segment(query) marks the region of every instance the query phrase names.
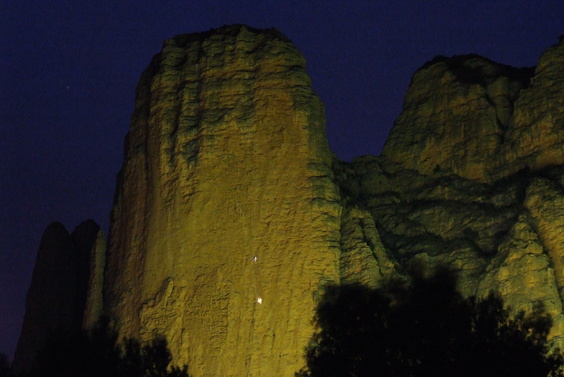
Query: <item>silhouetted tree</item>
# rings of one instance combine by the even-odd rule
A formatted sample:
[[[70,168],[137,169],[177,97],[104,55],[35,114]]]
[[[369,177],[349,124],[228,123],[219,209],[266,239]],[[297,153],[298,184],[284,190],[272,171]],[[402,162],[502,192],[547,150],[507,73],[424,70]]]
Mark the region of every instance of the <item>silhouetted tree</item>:
[[[138,341],[131,339],[127,339],[124,343],[124,350],[121,371],[121,375],[125,377],[188,377],[187,366],[180,368],[175,366],[169,367],[172,359],[167,343],[166,339],[162,337],[156,337],[148,344],[142,346]]]
[[[316,318],[318,329],[307,352],[307,367],[295,375],[305,377],[342,377],[347,376],[362,377],[366,376],[391,377],[425,377],[429,376],[494,377],[533,377],[560,376],[558,369],[563,365],[562,354],[557,350],[547,355],[547,335],[553,322],[540,305],[529,316],[521,313],[512,319],[498,296],[490,295],[486,300],[465,299],[456,291],[456,280],[453,274],[445,270],[441,270],[427,279],[421,274],[415,274],[410,284],[397,281],[389,282],[379,289],[372,289],[359,285],[333,286],[328,287],[317,309]]]
[[[117,334],[109,329],[107,320],[102,320],[95,328],[88,332],[84,331],[73,334],[52,334],[46,344],[38,353],[35,358],[35,363],[29,374],[33,377],[67,377],[76,376],[87,377],[106,376],[111,377],[118,376],[117,369],[121,359],[120,350],[117,344]]]
[[[38,353],[35,365],[29,373],[29,377],[170,377],[188,377],[187,367],[181,368],[170,366],[172,358],[165,338],[157,337],[147,344],[141,345],[138,341],[131,339],[124,340],[123,344],[119,344],[117,334],[111,330],[106,320],[102,320],[94,329],[88,332],[81,332],[72,336],[53,336],[45,348]]]

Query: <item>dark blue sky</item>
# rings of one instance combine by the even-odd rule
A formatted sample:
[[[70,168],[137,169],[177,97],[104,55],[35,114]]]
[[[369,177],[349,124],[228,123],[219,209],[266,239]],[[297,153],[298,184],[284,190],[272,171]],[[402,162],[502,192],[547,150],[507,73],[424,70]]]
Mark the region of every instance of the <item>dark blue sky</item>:
[[[348,160],[361,154],[379,154],[386,137],[401,109],[404,94],[414,71],[426,61],[437,55],[477,53],[499,62],[516,66],[534,66],[541,53],[564,33],[564,2],[560,0],[393,1],[321,0],[205,0],[127,0],[0,0],[0,203],[2,210],[0,225],[0,351],[11,356],[21,327],[25,298],[40,237],[47,224],[56,220],[63,222],[70,231],[84,219],[93,218],[107,230],[117,170],[122,162],[123,138],[128,129],[136,82],[153,55],[159,51],[163,40],[181,33],[203,31],[226,24],[243,23],[258,28],[275,27],[289,37],[306,57],[314,88],[325,104],[329,143],[339,158]]]

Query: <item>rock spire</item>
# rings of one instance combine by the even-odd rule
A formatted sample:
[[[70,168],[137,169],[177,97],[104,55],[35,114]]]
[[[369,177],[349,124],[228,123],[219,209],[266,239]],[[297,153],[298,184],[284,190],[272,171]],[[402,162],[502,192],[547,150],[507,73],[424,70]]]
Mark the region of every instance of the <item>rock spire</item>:
[[[31,367],[36,353],[46,342],[51,337],[66,334],[74,334],[82,328],[90,282],[91,258],[101,246],[96,247],[96,239],[104,236],[98,225],[92,219],[81,223],[70,235],[61,223],[56,222],[49,225],[42,236],[32,277],[32,281],[27,295],[24,321],[14,357],[13,367],[15,371],[25,371]]]

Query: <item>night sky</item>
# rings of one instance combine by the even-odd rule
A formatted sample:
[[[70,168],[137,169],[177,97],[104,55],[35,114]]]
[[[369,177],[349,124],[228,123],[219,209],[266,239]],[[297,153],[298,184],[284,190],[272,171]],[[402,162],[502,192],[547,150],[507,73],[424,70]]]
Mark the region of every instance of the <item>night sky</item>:
[[[122,162],[123,143],[133,106],[135,84],[153,55],[159,51],[163,40],[182,33],[204,31],[227,24],[242,23],[257,28],[276,28],[289,37],[305,56],[314,88],[325,104],[329,142],[338,157],[345,160],[364,154],[379,154],[395,118],[399,115],[410,78],[416,69],[435,56],[476,53],[501,63],[517,66],[535,66],[540,55],[564,33],[564,0],[411,1],[249,0],[155,0],[151,1],[117,0],[0,0],[0,206],[0,352],[12,356],[21,327],[25,299],[41,234],[48,223],[61,220],[70,231],[83,220],[93,218],[107,231],[116,175]]]

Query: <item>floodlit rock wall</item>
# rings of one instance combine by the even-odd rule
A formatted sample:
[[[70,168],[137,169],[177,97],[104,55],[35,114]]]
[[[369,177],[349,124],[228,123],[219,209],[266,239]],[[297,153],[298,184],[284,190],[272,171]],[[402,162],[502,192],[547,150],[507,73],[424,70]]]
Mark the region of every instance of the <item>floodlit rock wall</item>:
[[[141,79],[114,208],[106,287],[106,306],[123,335],[146,339],[156,333],[167,335],[177,362],[188,363],[194,376],[291,376],[302,364],[302,354],[312,330],[311,318],[320,289],[326,282],[358,282],[376,287],[386,278],[401,276],[414,264],[431,270],[443,264],[458,272],[460,290],[466,295],[482,296],[498,291],[513,310],[528,310],[541,301],[556,321],[550,337],[564,339],[562,251],[563,236],[562,112],[562,43],[549,49],[535,69],[508,67],[475,55],[437,58],[423,66],[414,76],[402,111],[380,157],[365,156],[348,163],[333,159],[325,139],[322,105],[311,89],[303,58],[281,34],[235,26],[200,34],[180,36],[166,42]]]
[[[304,351],[313,332],[312,315],[325,283],[356,282],[375,287],[389,277],[405,277],[412,266],[431,270],[446,265],[458,273],[460,291],[467,296],[485,297],[492,291],[500,293],[514,311],[529,310],[540,301],[555,320],[550,338],[564,345],[564,78],[564,41],[548,49],[535,68],[514,69],[475,55],[435,58],[414,73],[404,106],[379,157],[363,156],[349,162],[338,161],[330,152],[325,135],[323,107],[306,74],[304,58],[288,40],[275,30],[257,30],[238,25],[169,39],[141,77],[114,201],[108,251],[102,235],[83,230],[69,235],[59,223],[50,226],[43,237],[28,298],[24,325],[15,360],[25,360],[33,354],[33,335],[60,325],[91,327],[102,313],[109,315],[120,335],[148,340],[155,335],[166,335],[176,364],[188,364],[191,376],[291,376],[303,366]],[[59,289],[71,293],[61,298],[52,293]],[[79,259],[72,251],[86,250]]]
[[[110,246],[106,269],[105,304],[121,334],[146,339],[158,333],[166,336],[177,364],[188,363],[192,376],[292,376],[303,364],[303,352],[312,333],[312,317],[318,292],[324,283],[339,280],[339,232],[341,211],[338,189],[333,180],[331,167],[332,159],[325,136],[323,106],[311,88],[303,57],[287,39],[276,31],[258,31],[242,26],[230,26],[206,33],[179,36],[167,41],[141,78],[112,215]]]
[[[515,68],[502,65],[476,55],[465,55],[449,58],[439,57],[427,63],[415,73],[405,99],[403,111],[396,121],[381,155],[388,160],[425,175],[441,174],[455,174],[462,177],[488,182],[507,176],[525,168],[537,170],[553,165],[560,165],[564,159],[564,58],[564,45],[562,41],[543,53],[536,68]]]
[[[464,55],[451,58],[439,57],[428,63],[416,72],[406,95],[403,111],[397,120],[386,142],[382,156],[405,167],[427,175],[439,172],[448,172],[472,179],[487,180],[492,162],[491,155],[498,152],[500,146],[504,144],[506,134],[512,126],[512,116],[515,104],[523,90],[529,86],[532,69],[518,69],[498,64],[477,55]]]
[[[546,51],[535,69],[517,69],[501,65],[474,55],[435,59],[422,67],[414,76],[405,101],[404,110],[394,125],[381,157],[364,156],[349,163],[335,163],[335,174],[347,201],[370,212],[384,249],[400,275],[411,265],[416,264],[432,269],[439,265],[446,265],[458,272],[460,290],[467,295],[486,296],[490,291],[499,292],[513,311],[530,310],[540,301],[553,316],[554,326],[550,335],[556,342],[564,343],[564,319],[562,313],[564,278],[563,252],[564,246],[564,45],[562,41]],[[363,270],[358,276],[375,275]],[[368,231],[375,228],[365,219]]]
[[[564,157],[564,40],[561,36],[560,43],[549,48],[541,57],[531,80],[531,87],[523,91],[515,103],[511,124],[506,133],[506,140],[500,149],[500,160],[494,171],[496,177],[525,168],[537,170],[553,165],[562,165]]]

